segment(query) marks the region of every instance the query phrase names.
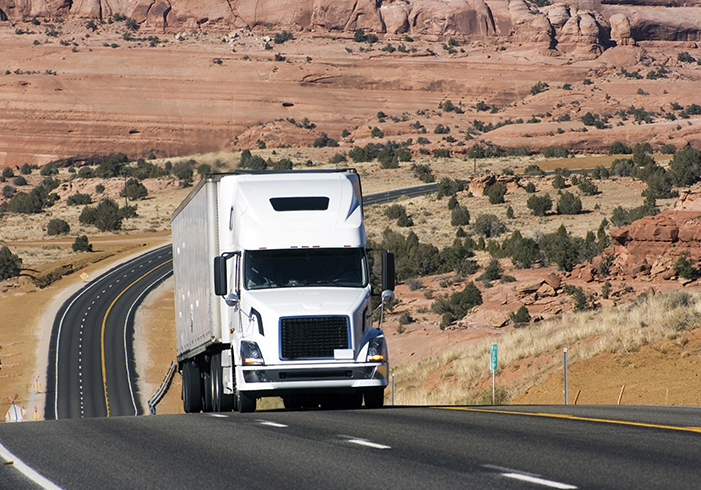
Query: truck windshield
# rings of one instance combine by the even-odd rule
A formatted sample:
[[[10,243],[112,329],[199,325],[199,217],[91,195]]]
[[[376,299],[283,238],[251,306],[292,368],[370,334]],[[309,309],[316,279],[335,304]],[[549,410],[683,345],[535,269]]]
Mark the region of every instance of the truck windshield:
[[[246,289],[259,289],[297,287],[366,287],[368,280],[365,251],[359,248],[344,248],[342,249],[296,249],[247,251],[244,256],[244,282]]]

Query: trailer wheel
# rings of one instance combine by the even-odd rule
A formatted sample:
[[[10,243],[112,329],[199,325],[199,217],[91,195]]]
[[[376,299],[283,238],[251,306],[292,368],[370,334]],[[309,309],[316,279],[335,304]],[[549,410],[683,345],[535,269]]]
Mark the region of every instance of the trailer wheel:
[[[381,408],[384,403],[384,388],[373,388],[365,391],[364,396],[365,407],[371,409]]]
[[[183,365],[182,377],[183,389],[183,408],[186,413],[200,412],[202,409],[202,391],[200,370],[195,361],[186,361]]]
[[[234,401],[234,396],[224,394],[221,360],[221,354],[216,354],[211,357],[210,364],[210,378],[212,394],[212,410],[215,412],[230,411],[233,409]]]

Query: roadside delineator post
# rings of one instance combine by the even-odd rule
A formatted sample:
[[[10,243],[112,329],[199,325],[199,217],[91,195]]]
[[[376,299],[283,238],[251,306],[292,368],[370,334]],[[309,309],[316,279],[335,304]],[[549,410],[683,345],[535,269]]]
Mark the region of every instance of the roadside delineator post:
[[[492,405],[495,405],[495,372],[498,366],[498,344],[491,344],[490,355],[490,366],[492,373]]]
[[[564,383],[564,405],[568,405],[568,389],[567,366],[567,348],[566,346],[563,350],[564,372],[563,371]]]

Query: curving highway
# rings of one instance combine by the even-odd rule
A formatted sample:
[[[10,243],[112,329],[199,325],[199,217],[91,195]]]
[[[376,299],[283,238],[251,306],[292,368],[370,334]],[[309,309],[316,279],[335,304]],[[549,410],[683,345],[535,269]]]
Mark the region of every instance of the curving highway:
[[[172,274],[172,247],[168,245],[147,253],[116,267],[88,284],[65,302],[60,309],[55,319],[50,343],[45,419],[101,417],[119,415],[135,415],[143,413],[136,389],[134,356],[132,347],[134,314],[137,306],[151,290]]]
[[[67,420],[17,424],[0,424],[0,458],[14,462],[0,466],[0,488],[131,489],[169,488],[174,489],[208,488],[289,490],[294,489],[478,489],[697,489],[701,480],[701,409],[676,407],[568,407],[459,407],[443,408],[411,407],[348,411],[273,411],[244,414],[197,414]],[[21,471],[26,464],[34,473]]]

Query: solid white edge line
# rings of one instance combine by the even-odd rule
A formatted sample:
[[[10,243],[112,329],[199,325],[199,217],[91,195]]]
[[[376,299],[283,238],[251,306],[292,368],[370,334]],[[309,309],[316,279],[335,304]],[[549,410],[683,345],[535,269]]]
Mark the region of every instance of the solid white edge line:
[[[259,420],[260,424],[263,425],[278,428],[287,428],[288,426],[284,424],[276,422],[264,420]]]
[[[553,488],[565,490],[574,490],[578,488],[572,485],[553,481],[518,473],[502,473],[502,476],[514,479],[532,483],[541,485]]]
[[[391,449],[391,446],[389,446],[362,439],[349,439],[347,442],[354,444],[360,445],[377,449]]]
[[[13,464],[11,465],[26,477],[41,487],[48,490],[62,490],[62,488],[58,486],[40,474],[20,460],[5,447],[4,445],[0,444],[0,457],[5,461]]]

